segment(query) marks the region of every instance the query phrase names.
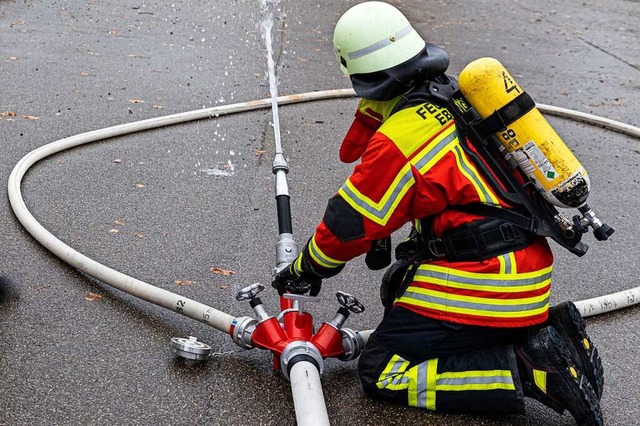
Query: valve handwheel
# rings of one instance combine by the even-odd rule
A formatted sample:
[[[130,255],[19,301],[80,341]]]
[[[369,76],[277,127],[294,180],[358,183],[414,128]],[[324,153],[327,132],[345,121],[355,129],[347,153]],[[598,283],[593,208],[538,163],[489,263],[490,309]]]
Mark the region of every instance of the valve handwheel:
[[[346,292],[338,291],[336,294],[339,303],[348,310],[353,313],[358,314],[364,312],[365,308],[358,300],[356,297]]]

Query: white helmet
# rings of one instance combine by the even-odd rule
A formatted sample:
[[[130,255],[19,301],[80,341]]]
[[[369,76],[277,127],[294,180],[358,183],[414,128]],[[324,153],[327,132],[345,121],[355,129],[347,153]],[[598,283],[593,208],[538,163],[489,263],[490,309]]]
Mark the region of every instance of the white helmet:
[[[415,79],[420,76],[424,79],[426,74],[434,76],[443,73],[449,65],[448,57],[444,51],[433,45],[427,44],[411,25],[404,15],[392,5],[378,1],[368,1],[354,6],[345,12],[336,24],[333,41],[336,55],[343,73],[350,76],[355,90],[362,97],[374,100],[386,100],[394,98],[410,88]]]

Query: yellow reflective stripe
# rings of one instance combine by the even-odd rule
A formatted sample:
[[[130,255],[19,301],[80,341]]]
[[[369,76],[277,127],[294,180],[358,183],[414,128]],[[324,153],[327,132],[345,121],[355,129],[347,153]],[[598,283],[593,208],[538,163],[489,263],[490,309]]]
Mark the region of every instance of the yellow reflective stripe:
[[[425,282],[458,289],[464,289],[480,291],[488,291],[506,293],[511,293],[527,291],[532,291],[540,289],[548,285],[551,281],[551,277],[544,277],[541,281],[535,280],[533,284],[523,285],[514,285],[513,287],[509,287],[509,283],[506,279],[498,285],[483,284],[471,282],[454,281],[456,277],[443,278],[439,278],[432,276],[419,275],[416,273],[413,281],[420,282]],[[487,280],[487,282],[492,282],[491,280]]]
[[[432,296],[432,300],[441,299],[447,303],[451,303],[452,301],[469,302],[469,304],[477,304],[498,305],[502,307],[511,306],[517,306],[519,307],[527,304],[538,305],[548,299],[549,292],[545,292],[544,294],[532,297],[512,299],[504,299],[490,298],[456,294],[417,287],[409,287],[407,291],[423,295]]]
[[[411,159],[411,162],[418,171],[423,175],[429,171],[441,158],[459,144],[455,127],[456,126],[452,126],[441,134],[420,151],[416,156]]]
[[[415,182],[411,168],[411,164],[407,163],[399,172],[394,179],[379,202],[375,202],[358,190],[349,179],[345,183],[338,192],[348,204],[361,214],[378,224],[384,226],[408,190]]]
[[[347,262],[334,259],[326,255],[317,245],[314,234],[309,244],[309,252],[313,260],[319,265],[326,268],[335,268],[341,266]]]
[[[296,259],[293,264],[293,270],[296,274],[301,275],[303,272],[301,264],[302,260],[302,256],[300,254]]]
[[[549,293],[545,294],[546,300],[534,306],[522,306],[521,309],[502,309],[498,306],[483,304],[476,305],[470,304],[464,307],[460,302],[454,303],[444,301],[444,303],[438,303],[429,299],[425,300],[415,293],[408,290],[403,296],[395,301],[397,302],[449,313],[499,318],[520,318],[524,316],[533,316],[541,314],[548,310],[548,297]],[[493,309],[482,309],[490,306]]]
[[[501,255],[497,257],[500,265],[500,274],[510,273],[512,271],[507,271],[509,267],[508,263],[509,259],[509,258],[504,255]]]
[[[500,265],[500,274],[513,274],[517,273],[517,266],[514,253],[510,252],[497,257]]]
[[[513,383],[503,383],[495,382],[497,383],[481,384],[472,384],[472,383],[461,385],[442,385],[438,386],[437,391],[472,391],[499,390],[497,389],[506,390],[515,390],[515,387]]]
[[[452,288],[509,293],[538,290],[546,286],[551,282],[552,266],[537,271],[522,273],[479,273],[469,272],[441,266],[427,264],[419,265],[417,272],[414,277],[414,281],[421,282],[427,282]]]
[[[407,377],[408,381],[408,406],[418,407],[419,386],[418,384],[419,380],[419,373],[418,371],[421,364],[412,368],[405,373],[405,377]]]
[[[444,372],[438,375],[436,379],[435,391],[464,391],[475,390],[480,391],[500,389],[507,390],[516,390],[510,370],[471,370],[473,371],[455,372]]]
[[[459,171],[466,177],[476,190],[481,202],[494,205],[499,206],[499,200],[490,188],[486,184],[481,177],[474,165],[469,162],[460,145],[456,145],[453,149],[453,151]]]
[[[379,389],[400,390],[407,389],[409,386],[409,380],[407,376],[406,378],[405,371],[410,363],[397,355],[393,355],[377,381],[376,385]]]
[[[517,268],[517,264],[514,252],[509,252],[511,253],[508,253],[509,260],[511,265],[511,269],[510,273],[517,274],[518,272]]]
[[[488,298],[458,295],[410,286],[398,301],[424,307],[435,310],[473,315],[505,318],[509,318],[540,314],[547,310],[550,290],[539,296],[528,298],[510,299]]]
[[[396,391],[407,389],[409,387],[410,375],[409,373],[400,373],[389,378],[384,381],[377,384],[379,388],[384,388],[389,390]]]
[[[427,387],[426,404],[426,408],[430,410],[436,410],[436,389],[437,373],[438,359],[428,360],[427,377]]]
[[[473,377],[512,377],[511,370],[467,370],[469,371],[451,372],[443,372],[437,375],[437,379],[457,379]]]
[[[414,229],[420,234],[422,234],[422,229],[421,222],[422,224],[421,220],[417,219],[415,219],[413,225]]]
[[[497,273],[483,273],[473,272],[436,265],[425,264],[420,267],[422,269],[427,269],[464,277],[475,279],[492,279],[490,280],[500,279],[501,274]],[[535,271],[525,272],[510,275],[527,279],[545,275],[552,272],[552,265]]]
[[[445,287],[464,290],[481,291],[485,291],[505,294],[539,290],[547,286],[551,283],[551,278],[548,278],[535,284],[525,286],[511,287],[502,285],[498,286],[482,285],[456,282],[451,280],[432,278],[428,278],[416,275],[414,278],[414,282],[420,282],[429,283]]]
[[[410,386],[408,392],[408,404],[411,406],[426,408],[427,378],[427,363],[424,362],[417,365],[410,370],[411,375],[410,382]]]
[[[541,370],[533,369],[534,383],[545,393],[546,393],[547,385],[547,374],[546,372]]]
[[[421,363],[413,367],[404,374],[409,379],[408,396],[408,405],[425,409],[435,410],[436,406],[436,384],[438,359],[432,359]]]

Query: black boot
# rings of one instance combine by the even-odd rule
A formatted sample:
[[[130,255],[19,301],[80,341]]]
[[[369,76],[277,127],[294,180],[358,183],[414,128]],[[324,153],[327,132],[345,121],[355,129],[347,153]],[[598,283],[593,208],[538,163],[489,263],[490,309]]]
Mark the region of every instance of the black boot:
[[[556,329],[569,349],[574,362],[582,373],[586,376],[600,400],[602,396],[604,381],[604,370],[597,349],[593,344],[586,332],[586,326],[585,322],[576,306],[572,302],[568,301],[550,308],[548,324]]]
[[[520,375],[525,396],[534,398],[553,409],[562,414],[566,408],[580,426],[603,426],[603,421],[598,398],[588,381],[573,364],[570,354],[557,331],[552,327],[546,327],[531,337],[524,345],[516,347],[516,355]]]

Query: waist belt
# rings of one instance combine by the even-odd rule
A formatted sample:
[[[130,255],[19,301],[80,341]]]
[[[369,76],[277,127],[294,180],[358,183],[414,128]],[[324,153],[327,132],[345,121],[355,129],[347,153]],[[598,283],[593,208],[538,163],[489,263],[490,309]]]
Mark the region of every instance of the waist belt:
[[[480,261],[524,248],[530,244],[535,237],[534,233],[504,220],[493,218],[484,218],[444,232],[442,236],[429,238],[419,234],[413,228],[408,239],[397,246],[395,255],[397,260],[386,272],[382,280],[380,291],[380,298],[387,314],[391,308],[393,301],[404,293],[413,279],[419,265],[423,262],[444,258],[450,261]],[[431,232],[433,217],[429,217],[421,220],[423,232]]]
[[[444,258],[450,261],[475,261],[487,259],[524,248],[533,241],[535,234],[529,231],[502,220],[491,218],[484,218],[444,232],[440,237],[429,237],[423,235],[422,239],[426,246],[426,260],[432,260]]]

